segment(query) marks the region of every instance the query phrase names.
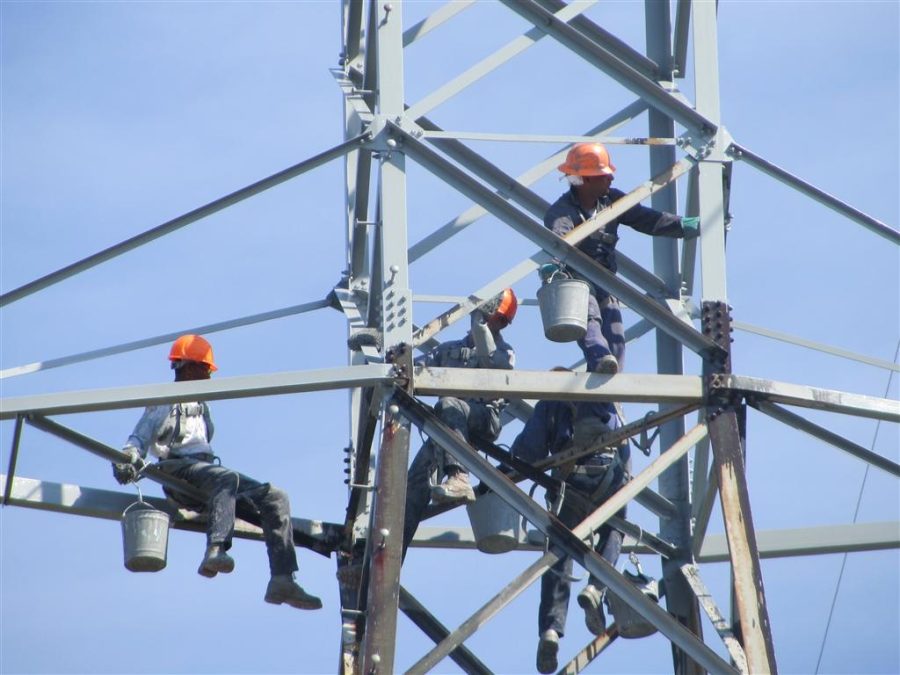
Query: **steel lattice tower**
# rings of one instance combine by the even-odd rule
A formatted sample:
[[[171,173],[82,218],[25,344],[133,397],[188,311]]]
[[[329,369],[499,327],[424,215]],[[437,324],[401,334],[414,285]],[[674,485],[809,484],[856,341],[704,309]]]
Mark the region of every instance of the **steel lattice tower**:
[[[465,672],[490,672],[462,642],[553,563],[541,558],[459,628],[445,629],[401,584],[401,532],[412,426],[451,449],[471,472],[612,589],[672,642],[674,672],[776,672],[777,645],[773,643],[745,469],[745,440],[748,406],[835,446],[897,477],[900,466],[782,407],[786,405],[900,422],[898,402],[736,374],[731,366],[733,320],[728,291],[725,255],[734,162],[743,162],[897,246],[899,232],[770,163],[731,138],[720,113],[716,2],[648,0],[645,5],[646,54],[634,48],[582,15],[591,3],[564,4],[561,0],[501,0],[530,27],[525,34],[415,103],[407,99],[404,51],[474,3],[450,2],[413,27],[403,25],[403,2],[341,1],[343,40],[340,64],[332,72],[344,101],[344,141],[329,150],[121,244],[1,296],[4,305],[336,159],[345,162],[346,271],[327,300],[289,309],[293,314],[329,306],[345,315],[350,337],[364,328],[379,328],[382,343],[350,352],[347,368],[246,378],[239,382],[209,382],[3,399],[0,419],[16,419],[14,447],[4,483],[4,503],[79,513],[69,502],[27,497],[28,480],[14,476],[19,437],[25,422],[114,461],[118,452],[48,419],[48,415],[126,407],[202,397],[208,400],[344,388],[349,390],[348,504],[345,523],[296,524],[299,543],[337,555],[344,627],[340,662],[344,673],[394,673],[398,610],[404,612],[438,645],[409,670],[427,673],[449,654]],[[667,595],[659,606],[648,600],[570,531],[562,534],[551,516],[466,444],[448,432],[419,397],[476,394],[509,397],[516,416],[528,416],[532,399],[596,400],[658,404],[657,413],[625,426],[628,436],[659,429],[659,456],[589,519],[594,531],[633,499],[660,517],[658,532],[648,533],[626,522],[629,549],[660,557]],[[656,329],[655,375],[563,373],[422,368],[413,364],[414,350],[426,350],[438,336],[498,292],[523,280],[552,258],[561,259],[584,276],[612,292],[641,317],[628,337]],[[604,121],[576,136],[446,131],[428,117],[430,112],[545,37],[591,68],[597,82],[614,83],[636,99],[624,108],[604,110]],[[649,177],[619,203],[562,240],[540,224],[548,203],[528,187],[535,178],[551,172],[572,143],[587,138],[646,147]],[[414,323],[411,263],[443,245],[484,213],[495,218],[537,250],[420,326]],[[655,209],[700,217],[703,232],[696,242],[654,239],[651,271],[623,256],[618,278],[574,248],[579,241],[629,205],[648,200]],[[410,246],[407,189],[413,164],[474,203],[474,208]],[[699,565],[709,520],[717,498],[722,511],[733,578],[732,598],[715,600],[706,592]],[[516,179],[463,141],[555,142],[554,153]],[[616,637],[614,631],[585,646],[564,672],[579,672]],[[732,661],[725,661],[706,643],[700,613],[709,616]],[[89,515],[121,513],[122,497],[99,493]],[[614,131],[647,112],[647,137],[615,138]],[[702,373],[684,374],[685,349],[701,358]],[[897,548],[897,537],[878,532],[868,546]],[[440,532],[426,527],[416,537],[421,546],[440,538]],[[691,103],[678,86],[692,72],[695,96]],[[836,536],[828,550],[861,550]],[[686,204],[678,205],[677,181],[685,183]],[[472,534],[465,531],[457,546],[472,549]],[[734,606],[731,621],[720,611],[723,601]],[[697,423],[688,425],[686,416],[699,411]]]

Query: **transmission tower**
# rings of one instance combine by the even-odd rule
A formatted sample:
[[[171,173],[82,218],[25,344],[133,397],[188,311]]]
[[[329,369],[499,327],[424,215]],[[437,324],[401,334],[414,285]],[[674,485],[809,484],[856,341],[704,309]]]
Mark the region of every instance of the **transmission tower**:
[[[418,100],[409,99],[406,53],[427,35],[478,9],[475,2],[449,2],[415,25],[404,25],[404,2],[341,1],[341,60],[331,72],[344,100],[344,140],[334,147],[242,189],[1,296],[4,306],[335,160],[344,163],[346,269],[326,299],[207,328],[207,333],[269,319],[330,308],[343,314],[351,338],[364,329],[379,329],[380,343],[349,352],[347,367],[188,383],[3,398],[0,419],[15,420],[13,447],[3,484],[5,504],[117,519],[129,498],[116,493],[92,492],[90,507],[35,487],[35,481],[15,475],[21,431],[26,423],[112,461],[123,459],[118,452],[49,418],[62,413],[87,412],[201,398],[211,400],[339,389],[348,389],[347,505],[344,523],[294,522],[297,543],[336,558],[341,601],[340,671],[347,674],[395,673],[398,612],[406,614],[436,645],[408,669],[427,673],[449,656],[467,673],[491,672],[464,642],[553,565],[546,556],[512,576],[502,591],[456,628],[447,628],[402,585],[401,539],[410,439],[416,429],[450,449],[469,470],[529,522],[540,536],[520,542],[522,550],[540,550],[545,536],[598,578],[672,643],[673,672],[776,672],[778,647],[773,639],[760,560],[768,554],[754,525],[745,467],[749,408],[805,432],[897,478],[900,466],[784,406],[900,422],[898,402],[732,372],[733,332],[740,309],[729,304],[725,251],[730,224],[733,166],[739,161],[870,231],[873,240],[896,247],[900,233],[772,163],[731,137],[720,112],[716,2],[648,1],[644,6],[645,50],[636,49],[586,16],[592,3],[555,0],[500,0],[527,27],[522,35]],[[588,520],[593,532],[627,504],[636,502],[659,519],[656,533],[626,521],[626,551],[658,557],[665,583],[665,599],[655,605],[595,553],[584,537],[560,527],[554,516],[442,425],[421,398],[443,396],[500,396],[511,400],[509,419],[527,418],[536,399],[592,400],[657,406],[654,412],[627,425],[621,437],[646,437],[658,429],[658,455]],[[513,371],[424,368],[414,364],[415,351],[426,351],[450,328],[504,288],[534,281],[537,268],[560,258],[584,277],[614,293],[639,319],[627,331],[630,340],[654,330],[656,359],[655,374],[548,373],[523,367]],[[529,186],[555,169],[572,143],[595,138],[611,147],[640,146],[648,157],[647,179],[627,194],[627,205],[647,201],[658,210],[700,217],[702,233],[697,241],[653,240],[652,270],[622,255],[618,278],[574,248],[580,239],[557,237],[541,225],[548,203]],[[551,41],[591,74],[594,87],[625,92],[630,99],[620,108],[590,102],[599,123],[562,134],[479,131],[477,117],[448,131],[430,118],[431,112],[541,41]],[[438,257],[454,239],[485,214],[502,224],[527,254],[465,295],[440,296],[451,308],[418,324],[412,307],[433,297],[414,291],[410,264],[427,255]],[[455,191],[475,205],[411,246],[409,233],[416,228],[406,195],[413,171],[428,172],[431,188]],[[900,548],[895,523],[875,528],[853,528],[812,541],[812,535],[782,545],[779,555]],[[513,149],[526,144],[552,145],[553,151],[517,178],[472,147],[475,141]],[[474,549],[473,533],[423,523],[413,546]],[[702,563],[727,559],[732,569],[731,598],[712,598],[704,583]],[[613,627],[581,650],[562,670],[580,672],[618,638]],[[60,360],[59,366],[170,341],[169,334]],[[712,545],[706,530],[718,501],[726,534]],[[647,118],[646,137],[616,137],[616,129]],[[699,358],[699,373],[685,373],[685,355]],[[588,225],[596,229],[615,217],[617,206]],[[681,89],[690,73],[694,87],[693,101]],[[196,521],[174,520],[174,527],[200,529]],[[253,526],[242,524],[239,535],[259,538]],[[717,634],[704,636],[704,614]],[[150,472],[151,479],[166,483],[165,474]],[[678,204],[678,184],[687,198]]]

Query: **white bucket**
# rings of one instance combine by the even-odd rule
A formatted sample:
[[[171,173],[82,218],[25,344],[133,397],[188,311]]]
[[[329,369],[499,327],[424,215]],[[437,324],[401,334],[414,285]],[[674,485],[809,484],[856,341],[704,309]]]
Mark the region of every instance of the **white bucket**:
[[[169,518],[167,514],[142,501],[138,501],[127,507],[123,512],[122,521],[124,564],[127,569],[134,572],[155,572],[163,569],[166,565]]]
[[[655,633],[657,629],[623,600],[607,589],[607,597],[609,609],[614,617],[620,638],[630,639],[646,637]],[[657,581],[643,574],[634,575],[626,570],[623,575],[650,599],[655,602],[659,601],[658,585]]]
[[[580,340],[586,334],[588,306],[590,291],[589,285],[585,281],[574,279],[565,279],[557,277],[541,287],[537,293],[537,297],[546,338],[555,342],[568,342]]]
[[[467,504],[467,510],[478,550],[490,554],[496,554],[508,552],[516,548],[520,538],[520,515],[495,493],[489,492],[478,496],[475,502]]]

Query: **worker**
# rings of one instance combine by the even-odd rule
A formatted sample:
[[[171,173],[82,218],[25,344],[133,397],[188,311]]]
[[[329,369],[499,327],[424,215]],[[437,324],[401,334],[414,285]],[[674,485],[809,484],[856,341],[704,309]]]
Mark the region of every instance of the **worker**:
[[[512,369],[516,363],[513,348],[502,338],[501,331],[513,321],[518,307],[518,301],[512,289],[506,289],[471,314],[471,329],[463,339],[440,344],[416,362],[428,366],[466,368]],[[475,497],[468,473],[454,456],[430,439],[420,448],[409,469],[408,476],[403,545],[404,556],[429,503],[473,502]],[[469,443],[478,438],[494,442],[501,431],[500,415],[506,404],[505,399],[470,398],[466,399],[444,396],[434,406],[437,417]]]
[[[545,226],[561,237],[625,196],[622,191],[610,187],[614,179],[615,168],[604,145],[593,142],[575,144],[568,153],[565,162],[558,167],[569,183],[569,190],[550,206],[544,218]],[[614,274],[617,270],[616,251],[619,224],[626,225],[642,233],[654,236],[694,238],[699,233],[699,218],[679,216],[655,210],[638,204],[630,208],[578,244],[577,248]],[[624,368],[625,341],[621,310],[618,300],[607,291],[590,282],[590,293],[586,334],[578,342],[585,356],[589,372],[613,374]],[[559,262],[543,265],[539,273],[545,283],[553,276],[561,272],[577,278],[582,278],[570,269],[563,269]]]
[[[188,508],[205,510],[208,520],[206,550],[198,570],[199,575],[209,578],[234,571],[234,560],[227,552],[231,546],[236,515],[258,514],[266,545],[271,575],[265,594],[265,602],[310,610],[322,608],[321,600],[305,591],[294,579],[294,572],[298,569],[288,497],[283,490],[224,467],[210,445],[214,429],[208,404],[204,401],[148,406],[122,450],[128,455],[128,462],[113,465],[114,478],[122,485],[138,479],[148,452],[158,458],[158,468],[166,474],[182,480],[208,493],[206,504],[199,504],[190,498],[166,487],[165,492],[177,503]],[[172,344],[169,359],[177,382],[207,380],[216,368],[210,343],[199,335],[182,335]]]
[[[511,449],[514,456],[532,464],[559,452],[585,450],[602,436],[620,425],[614,404],[603,402],[542,401],[537,402],[533,414],[514,441]],[[574,466],[555,468],[554,476],[565,482],[565,489],[552,496],[559,520],[570,529],[576,526],[626,483],[630,467],[630,451],[627,444],[599,450],[577,460]],[[542,576],[538,623],[539,640],[536,658],[537,670],[541,673],[554,673],[558,667],[557,657],[560,638],[564,637],[569,601],[573,563],[571,557],[563,556]],[[584,613],[585,623],[591,634],[600,635],[605,631],[606,620],[602,605],[606,586],[591,574],[588,583],[576,598]],[[615,566],[622,546],[623,534],[605,523],[594,535],[594,550],[611,565]],[[551,543],[550,550],[562,554],[560,550]],[[616,515],[625,518],[624,506]]]

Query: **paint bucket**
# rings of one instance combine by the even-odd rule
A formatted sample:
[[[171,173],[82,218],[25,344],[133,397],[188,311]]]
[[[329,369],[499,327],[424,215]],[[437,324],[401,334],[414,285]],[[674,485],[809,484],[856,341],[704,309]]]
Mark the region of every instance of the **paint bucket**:
[[[516,548],[519,542],[520,535],[519,514],[495,493],[489,492],[478,496],[475,502],[467,504],[467,510],[478,550],[490,554],[496,554],[508,552]]]
[[[645,637],[654,634],[657,629],[623,600],[607,589],[607,603],[616,623],[620,637],[630,639]],[[659,602],[658,582],[642,573],[635,575],[626,570],[623,574],[627,580],[633,584],[651,600],[655,602]]]
[[[537,291],[537,297],[546,338],[555,342],[568,342],[580,340],[586,333],[590,286],[582,280],[555,277]]]
[[[130,505],[123,511],[122,522],[124,557],[124,564],[127,569],[134,572],[155,572],[163,569],[166,565],[166,559],[168,538],[169,516],[146,502],[139,501]]]

